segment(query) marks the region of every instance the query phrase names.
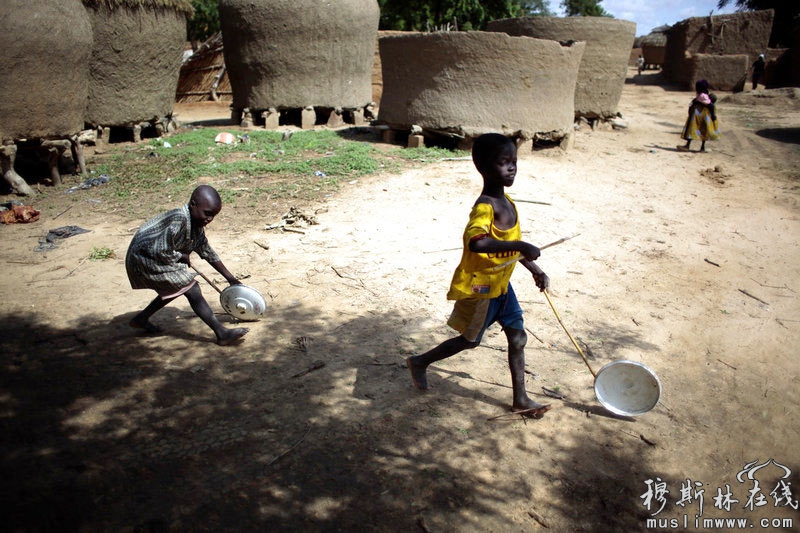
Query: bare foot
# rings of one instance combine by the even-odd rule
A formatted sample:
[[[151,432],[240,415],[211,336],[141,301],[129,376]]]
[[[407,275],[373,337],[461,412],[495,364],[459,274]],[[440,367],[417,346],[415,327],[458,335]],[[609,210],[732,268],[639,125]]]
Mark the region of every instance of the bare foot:
[[[227,346],[232,344],[239,339],[249,332],[249,328],[234,328],[224,330],[222,334],[218,336],[217,340],[217,344],[221,346]]]
[[[420,368],[413,363],[410,357],[406,359],[406,363],[408,367],[411,374],[412,380],[416,388],[420,390],[427,390],[428,388],[425,368]]]
[[[147,320],[142,321],[142,320],[135,318],[128,322],[130,326],[136,329],[141,329],[148,333],[154,334],[156,333],[160,333],[163,331],[160,327],[153,324]]]
[[[516,403],[512,406],[512,413],[537,419],[542,418],[546,412],[550,410],[552,406],[548,404],[540,404],[529,399],[526,402]]]
[[[691,149],[690,148],[684,145],[679,145],[675,148],[679,151],[683,152],[687,152]]]

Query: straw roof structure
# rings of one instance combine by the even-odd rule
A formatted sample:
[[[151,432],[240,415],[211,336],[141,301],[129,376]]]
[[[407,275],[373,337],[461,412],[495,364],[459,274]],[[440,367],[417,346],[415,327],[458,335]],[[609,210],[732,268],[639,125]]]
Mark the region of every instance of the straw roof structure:
[[[671,27],[668,25],[664,25],[653,29],[649,34],[643,37],[640,42],[640,46],[666,46],[667,40],[667,32]]]
[[[189,16],[194,15],[194,9],[190,0],[81,0],[86,7],[98,8],[99,7],[105,7],[112,10],[123,7],[132,8],[169,9],[185,13]]]
[[[196,102],[212,100],[219,100],[228,101],[232,100],[232,91],[225,67],[222,34],[218,32],[203,43],[181,67],[176,96],[176,102]]]

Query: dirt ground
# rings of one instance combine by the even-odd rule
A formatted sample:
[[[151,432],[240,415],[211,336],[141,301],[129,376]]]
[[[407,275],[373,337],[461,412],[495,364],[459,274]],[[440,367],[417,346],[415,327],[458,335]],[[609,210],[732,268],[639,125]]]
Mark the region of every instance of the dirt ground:
[[[793,508],[800,493],[800,378],[796,347],[800,342],[800,105],[791,99],[743,97],[718,106],[723,139],[709,144],[710,154],[675,150],[692,93],[662,85],[657,73],[636,77],[632,69],[619,107],[628,129],[579,129],[572,150],[520,151],[518,177],[510,193],[517,201],[525,238],[538,245],[578,233],[578,237],[544,251],[539,263],[551,278],[553,301],[568,329],[584,347],[595,370],[618,358],[642,362],[656,372],[662,384],[661,402],[637,418],[613,416],[594,399],[593,378],[524,268],[511,278],[526,313],[528,389],[534,399],[554,405],[541,421],[506,415],[512,399],[503,332],[494,325],[480,347],[437,364],[429,372],[430,391],[415,391],[403,360],[448,339],[446,290],[459,257],[460,235],[482,183],[470,160],[443,160],[408,172],[357,179],[323,202],[296,207],[317,214],[318,223],[302,234],[263,229],[276,219],[225,207],[206,232],[229,269],[266,295],[270,308],[239,346],[221,348],[183,299],[153,318],[167,333],[148,337],[126,325],[154,294],[130,289],[122,258],[139,221],[132,221],[94,201],[91,190],[79,191],[86,201],[47,207],[37,223],[0,226],[2,277],[0,428],[4,530],[209,530],[552,531],[733,530],[705,518],[738,518],[759,529],[800,531],[800,513]],[[90,229],[46,253],[33,251],[47,230],[68,224]],[[178,120],[225,123],[226,107],[178,106]],[[93,247],[111,247],[117,259],[88,261]],[[216,292],[201,280],[209,303],[222,314]],[[726,487],[738,502],[724,508]],[[542,387],[559,392],[564,399],[547,398]],[[669,490],[646,499],[649,487]]]

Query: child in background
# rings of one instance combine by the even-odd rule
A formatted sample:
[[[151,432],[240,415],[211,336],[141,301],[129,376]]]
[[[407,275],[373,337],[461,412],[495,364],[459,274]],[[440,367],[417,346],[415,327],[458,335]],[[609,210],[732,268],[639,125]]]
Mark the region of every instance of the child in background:
[[[706,140],[718,140],[720,136],[715,104],[716,96],[709,95],[709,83],[705,80],[700,80],[695,84],[696,94],[690,105],[686,122],[681,135],[682,139],[687,140],[686,144],[677,146],[678,151],[690,151],[691,140],[701,140],[700,152],[706,152],[705,146]]]
[[[202,184],[194,190],[188,204],[161,214],[142,225],[135,234],[126,255],[126,270],[133,289],[153,289],[159,294],[148,306],[131,320],[130,325],[150,333],[161,332],[160,328],[150,322],[150,316],[181,295],[185,295],[195,313],[214,331],[218,344],[225,346],[233,343],[248,333],[248,328],[226,328],[219,321],[204,298],[193,273],[189,271],[191,253],[196,252],[220,273],[232,285],[241,283],[228,270],[208,243],[203,228],[210,223],[221,209],[221,199],[215,188]]]
[[[510,260],[524,256],[519,262],[529,270],[540,290],[545,290],[549,285],[549,278],[534,262],[540,255],[539,248],[522,240],[518,214],[514,204],[504,191],[513,184],[516,174],[517,153],[515,144],[507,137],[497,134],[484,134],[475,140],[472,151],[473,162],[483,178],[483,190],[474,205],[464,233],[462,259],[454,274],[447,297],[456,302],[448,324],[461,334],[423,354],[407,358],[406,362],[414,385],[423,391],[428,388],[426,372],[428,365],[479,345],[484,332],[492,323],[497,322],[504,328],[508,342],[508,358],[512,381],[513,396],[512,411],[539,419],[550,409],[549,405],[539,404],[528,397],[525,387],[525,361],[524,348],[527,341],[522,312],[509,280],[516,264]]]

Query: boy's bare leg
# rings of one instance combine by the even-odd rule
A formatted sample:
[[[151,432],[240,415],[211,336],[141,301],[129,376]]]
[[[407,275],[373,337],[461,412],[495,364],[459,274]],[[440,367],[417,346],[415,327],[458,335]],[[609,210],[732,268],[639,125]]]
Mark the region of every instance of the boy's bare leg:
[[[527,340],[527,335],[523,330],[507,328],[505,329],[508,342],[508,360],[512,378],[513,400],[512,407],[514,411],[527,411],[527,414],[536,418],[541,418],[544,414],[551,409],[551,405],[541,404],[530,399],[527,394],[525,386],[525,359],[524,350]]]
[[[476,347],[479,343],[469,341],[462,336],[459,336],[445,341],[431,350],[420,355],[409,357],[405,360],[410,371],[413,383],[419,390],[427,390],[426,368],[433,363],[450,357],[466,349],[471,349]]]
[[[130,326],[139,329],[143,329],[149,333],[157,333],[161,332],[161,328],[151,323],[149,320],[152,315],[167,305],[173,299],[165,300],[157,296],[147,307],[133,318],[130,322]]]
[[[222,346],[229,345],[246,334],[250,328],[227,328],[218,320],[203,296],[199,285],[195,284],[192,288],[188,290],[185,294],[193,310],[214,332],[217,338],[217,343]]]

